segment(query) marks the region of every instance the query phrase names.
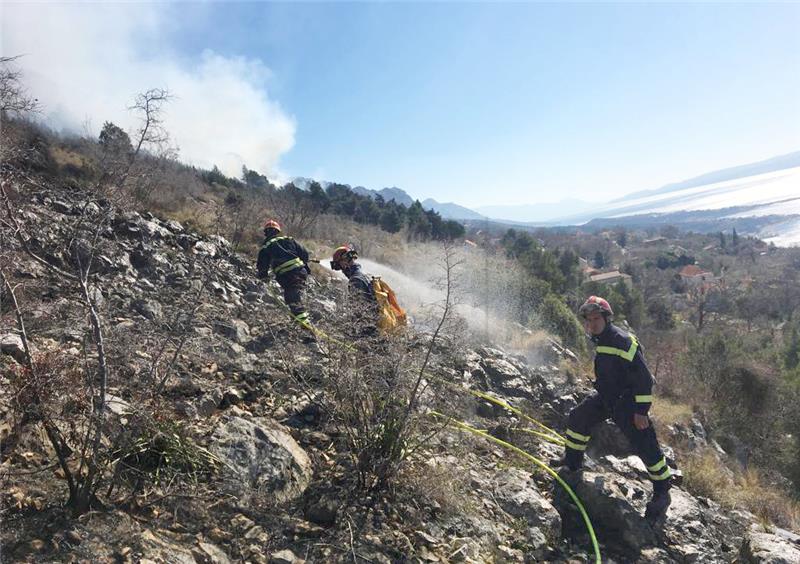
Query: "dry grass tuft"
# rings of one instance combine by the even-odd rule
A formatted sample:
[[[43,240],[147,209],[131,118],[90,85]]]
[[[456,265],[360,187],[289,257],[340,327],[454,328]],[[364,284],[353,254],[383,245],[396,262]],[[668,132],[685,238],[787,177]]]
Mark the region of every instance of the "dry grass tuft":
[[[678,423],[687,425],[691,422],[693,415],[693,409],[690,405],[669,399],[662,396],[658,396],[653,403],[651,411],[652,415],[661,423],[667,425],[672,425]]]
[[[770,482],[763,473],[753,468],[742,470],[730,470],[712,451],[705,451],[686,459],[683,465],[684,479],[683,487],[692,494],[707,497],[730,509],[743,509],[751,512],[763,520],[778,526],[792,530],[800,529],[800,503],[791,497],[791,492],[786,491],[779,485]]]

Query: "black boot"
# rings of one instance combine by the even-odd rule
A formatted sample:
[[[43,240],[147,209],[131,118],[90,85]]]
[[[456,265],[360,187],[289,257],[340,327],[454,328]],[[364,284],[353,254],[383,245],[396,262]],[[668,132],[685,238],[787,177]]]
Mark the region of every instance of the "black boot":
[[[574,490],[582,480],[583,470],[582,468],[578,468],[574,469],[567,466],[565,466],[558,470],[558,474],[561,479]]]
[[[654,491],[651,499],[646,506],[645,517],[649,522],[654,523],[662,518],[666,516],[667,511],[671,503],[671,497],[669,491],[671,484],[669,479],[659,482],[654,482]]]
[[[557,472],[559,478],[577,495],[576,490],[583,479],[582,475],[583,473],[582,468],[572,469],[568,466],[562,466]],[[561,482],[554,478],[553,483],[553,503],[557,506],[573,505],[574,501],[568,493]]]

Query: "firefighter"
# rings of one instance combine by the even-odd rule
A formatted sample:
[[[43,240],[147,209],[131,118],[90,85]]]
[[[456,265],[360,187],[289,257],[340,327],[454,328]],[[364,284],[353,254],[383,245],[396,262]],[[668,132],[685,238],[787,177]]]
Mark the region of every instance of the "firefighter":
[[[290,310],[295,322],[305,329],[311,329],[308,313],[302,303],[302,295],[310,269],[308,265],[309,258],[307,250],[299,243],[289,236],[281,236],[281,228],[277,221],[270,219],[265,223],[264,228],[265,241],[258,255],[257,266],[257,274],[260,279],[269,281],[269,270],[272,269],[278,283],[283,291],[284,299]]]
[[[647,415],[653,400],[652,390],[653,379],[645,362],[641,346],[633,334],[628,333],[611,323],[614,311],[605,299],[591,295],[580,308],[579,313],[590,336],[596,347],[594,366],[596,391],[570,412],[566,434],[566,448],[561,475],[574,484],[578,482],[584,454],[594,426],[610,417],[625,435],[647,468],[648,475],[653,485],[653,495],[646,508],[645,517],[652,522],[665,515],[670,503],[671,471],[660,447],[651,421]]]
[[[354,248],[348,245],[338,247],[334,252],[331,263],[331,269],[341,271],[348,279],[348,286],[351,292],[370,302],[375,302],[375,297],[371,277],[365,274],[361,270],[361,265],[356,262],[358,255]]]
[[[378,308],[372,277],[362,272],[361,265],[356,262],[358,255],[355,249],[351,245],[337,247],[330,263],[333,271],[340,271],[348,278],[348,295],[350,303],[347,313],[353,317],[352,321],[357,327],[356,334],[363,337],[374,336],[377,332]]]

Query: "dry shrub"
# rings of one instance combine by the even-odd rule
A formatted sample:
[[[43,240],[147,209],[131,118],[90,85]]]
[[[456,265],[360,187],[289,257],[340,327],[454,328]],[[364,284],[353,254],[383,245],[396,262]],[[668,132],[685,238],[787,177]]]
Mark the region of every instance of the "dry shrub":
[[[782,486],[770,482],[762,472],[755,468],[751,468],[737,474],[734,495],[737,503],[762,518],[778,526],[792,530],[798,530],[800,526],[800,503],[791,497],[791,492],[787,492]]]
[[[429,503],[436,506],[445,515],[459,515],[477,512],[481,509],[473,498],[469,473],[465,472],[462,465],[458,463],[458,454],[452,452],[450,457],[433,457],[421,463],[410,465],[403,471],[402,475],[404,483],[408,484],[414,496],[424,498]]]
[[[733,509],[744,509],[753,513],[762,519],[781,527],[796,530],[800,527],[800,505],[784,487],[771,482],[758,469],[732,470],[714,453],[708,450],[687,458],[683,464],[684,480],[683,487],[694,495],[709,497],[725,507]]]
[[[55,146],[50,148],[50,153],[52,158],[59,167],[63,167],[68,166],[80,169],[85,167],[90,164],[87,158],[83,155],[67,148]]]
[[[349,296],[336,316],[337,324],[326,327],[337,345],[330,348],[328,378],[324,381],[326,396],[325,410],[344,438],[361,488],[369,490],[380,490],[391,487],[398,473],[409,457],[427,446],[431,438],[444,429],[443,423],[433,423],[425,410],[430,409],[448,412],[448,395],[442,388],[441,382],[433,376],[437,364],[451,365],[455,362],[456,346],[446,345],[458,332],[459,321],[454,313],[456,276],[458,257],[452,247],[445,247],[442,269],[445,299],[434,308],[431,333],[420,337],[414,332],[399,331],[391,335],[380,334],[375,327],[375,314],[367,302],[356,295]]]
[[[79,360],[60,351],[49,351],[33,356],[34,371],[20,365],[12,365],[8,373],[11,392],[13,397],[14,414],[22,421],[34,421],[43,420],[61,423],[69,429],[69,436],[77,437],[82,429],[76,427],[75,414],[90,409],[91,397],[88,393],[76,393],[77,390],[83,391],[83,371]]]
[[[661,424],[668,425],[679,423],[687,426],[691,422],[693,415],[693,409],[690,405],[664,397],[658,397],[652,406],[651,413]]]
[[[710,451],[704,451],[689,457],[682,463],[682,470],[684,474],[684,488],[694,495],[707,497],[725,505],[731,502],[730,496],[733,488],[733,476],[731,471],[721,462],[716,454]]]

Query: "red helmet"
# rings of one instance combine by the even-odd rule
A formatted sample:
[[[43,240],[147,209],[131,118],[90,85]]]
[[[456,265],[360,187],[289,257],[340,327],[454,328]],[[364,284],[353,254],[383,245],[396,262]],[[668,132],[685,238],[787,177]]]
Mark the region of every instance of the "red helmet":
[[[349,246],[340,246],[342,247],[337,247],[335,251],[333,251],[333,260],[338,262],[348,253],[352,250]]]
[[[607,300],[597,296],[590,296],[579,309],[579,315],[584,318],[588,313],[596,311],[603,313],[605,315],[613,315],[613,311]]]
[[[277,221],[273,219],[270,219],[265,222],[264,226],[264,230],[271,229],[275,230],[279,232],[281,231],[281,229],[280,225]]]
[[[355,250],[350,244],[345,246],[341,246],[336,249],[333,254],[331,264],[331,268],[334,270],[341,270],[340,261],[346,259],[352,259],[354,260],[358,258],[357,252]]]

